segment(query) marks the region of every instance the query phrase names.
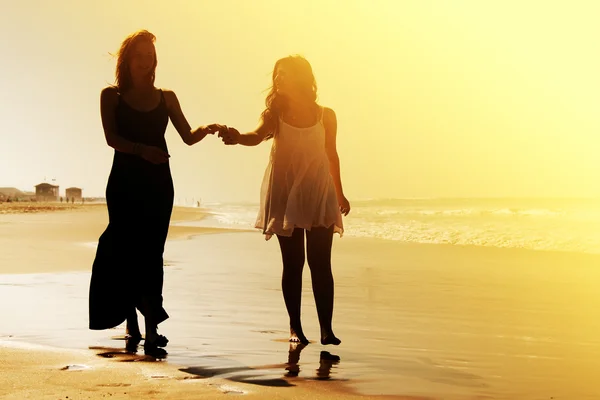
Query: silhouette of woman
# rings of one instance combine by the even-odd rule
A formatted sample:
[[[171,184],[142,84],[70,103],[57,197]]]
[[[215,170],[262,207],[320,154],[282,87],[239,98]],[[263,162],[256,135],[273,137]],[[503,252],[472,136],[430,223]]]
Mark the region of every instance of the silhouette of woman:
[[[266,108],[262,114],[261,122],[255,131],[243,134],[232,128],[218,133],[226,145],[255,146],[267,139],[274,138],[269,162],[262,185],[260,210],[255,226],[263,231],[267,240],[275,234],[279,241],[283,264],[282,286],[283,294],[290,321],[290,341],[309,344],[301,325],[301,304],[302,274],[305,261],[304,237],[306,236],[306,256],[311,273],[312,283],[321,330],[321,343],[337,345],[342,342],[333,334],[332,323],[334,299],[334,282],[331,267],[331,252],[334,232],[343,233],[342,214],[347,215],[350,210],[350,205],[343,192],[341,180],[339,159],[336,147],[337,123],[335,111],[317,104],[317,85],[309,62],[301,56],[290,56],[276,61],[272,77],[272,88],[266,99]]]
[[[219,125],[202,126],[192,130],[184,115],[174,91],[154,87],[157,58],[154,44],[156,37],[145,29],[129,35],[122,43],[117,57],[116,84],[103,89],[100,96],[102,122],[107,144],[115,150],[112,167],[106,189],[109,223],[100,238],[93,266],[89,296],[89,328],[96,330],[113,328],[127,319],[127,330],[130,337],[139,343],[141,335],[137,322],[136,308],[144,316],[146,333],[144,348],[146,354],[156,357],[166,357],[167,338],[158,334],[157,326],[169,317],[163,306],[163,254],[173,205],[174,191],[165,136],[165,130],[170,120],[185,143],[192,145],[218,130]]]

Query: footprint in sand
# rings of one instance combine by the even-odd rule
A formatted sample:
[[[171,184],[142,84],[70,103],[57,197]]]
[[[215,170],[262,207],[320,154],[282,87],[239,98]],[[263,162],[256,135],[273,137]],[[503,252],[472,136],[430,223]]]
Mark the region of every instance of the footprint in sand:
[[[61,368],[61,370],[78,371],[83,370],[90,369],[90,367],[85,365],[77,364],[71,364]]]
[[[198,376],[185,376],[183,377],[177,377],[174,379],[179,380],[184,380],[182,381],[191,380],[195,380],[206,379],[206,377]]]
[[[252,330],[252,332],[254,332],[264,334],[276,334],[285,333],[285,331],[277,330]]]
[[[131,384],[125,383],[109,383],[105,384],[99,384],[95,386],[104,387],[127,387],[131,386]]]
[[[214,384],[210,386],[215,386],[221,391],[225,394],[244,395],[249,393],[249,392],[227,385],[218,385]]]

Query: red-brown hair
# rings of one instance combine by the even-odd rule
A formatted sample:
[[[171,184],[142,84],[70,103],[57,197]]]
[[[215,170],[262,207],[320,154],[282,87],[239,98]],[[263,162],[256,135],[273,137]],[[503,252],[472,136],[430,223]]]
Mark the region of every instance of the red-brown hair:
[[[131,88],[133,84],[128,64],[131,50],[137,42],[145,40],[154,44],[156,40],[155,35],[146,30],[139,30],[129,35],[122,43],[117,55],[117,62],[115,74],[115,85],[121,93]],[[150,77],[150,82],[153,86],[155,79],[155,74],[157,63],[156,52],[154,55],[154,62]]]

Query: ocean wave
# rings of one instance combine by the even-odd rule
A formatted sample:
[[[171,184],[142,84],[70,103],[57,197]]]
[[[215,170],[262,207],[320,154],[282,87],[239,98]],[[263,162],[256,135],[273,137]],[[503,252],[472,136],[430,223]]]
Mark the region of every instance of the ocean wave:
[[[488,201],[466,200],[461,204],[457,199],[444,203],[437,199],[434,205],[431,200],[404,199],[402,206],[381,205],[382,200],[354,204],[351,214],[345,218],[345,232],[347,236],[363,237],[419,243],[484,246],[506,248],[521,248],[537,250],[570,251],[589,253],[600,253],[600,206],[590,202],[585,208],[577,204],[545,201],[539,204],[529,201],[519,203],[508,201],[504,204]],[[210,208],[209,217],[202,221],[204,225],[217,226],[238,229],[253,229],[259,205],[253,204],[219,204]]]
[[[371,214],[374,216],[386,217],[387,216],[428,216],[439,217],[448,216],[452,217],[455,216],[478,217],[484,216],[511,217],[560,217],[566,215],[566,211],[560,210],[536,208],[527,209],[495,208],[470,208],[432,209],[398,208],[372,207],[355,208],[356,213],[363,215]]]
[[[470,224],[438,224],[412,220],[404,223],[370,223],[366,221],[356,221],[346,224],[346,236],[362,237],[414,243],[433,244],[443,244],[469,246],[479,246],[505,248],[515,248],[535,250],[576,252],[600,254],[600,234],[596,232],[592,235],[581,232],[566,232],[558,226],[551,229],[535,229],[518,226],[502,226],[484,223],[480,225]]]

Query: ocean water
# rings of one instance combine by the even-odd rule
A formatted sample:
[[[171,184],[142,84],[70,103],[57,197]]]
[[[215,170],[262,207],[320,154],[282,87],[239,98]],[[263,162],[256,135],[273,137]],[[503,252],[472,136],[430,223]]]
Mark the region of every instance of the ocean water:
[[[353,202],[352,212],[345,220],[345,236],[374,238],[415,243],[465,245],[590,253],[600,254],[600,199],[374,199]],[[223,227],[235,229],[253,229],[259,204],[245,203],[213,203],[203,205],[210,214],[207,218],[192,225]]]

